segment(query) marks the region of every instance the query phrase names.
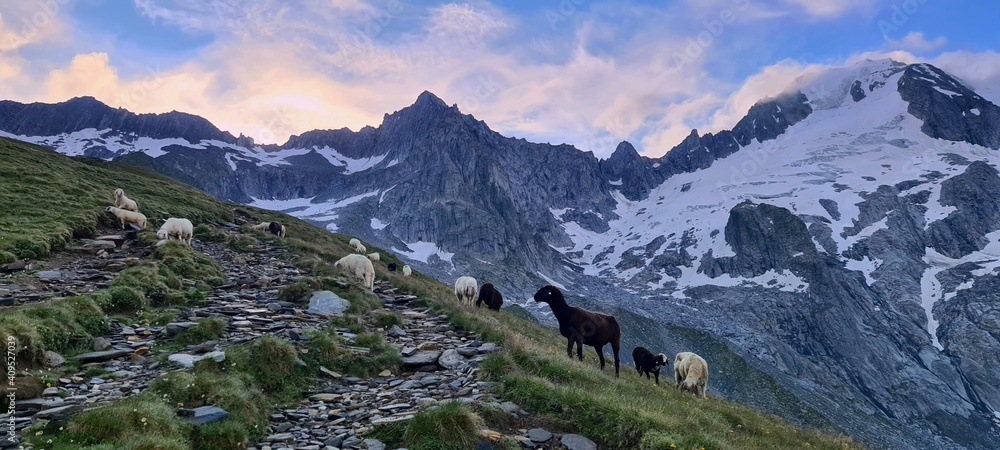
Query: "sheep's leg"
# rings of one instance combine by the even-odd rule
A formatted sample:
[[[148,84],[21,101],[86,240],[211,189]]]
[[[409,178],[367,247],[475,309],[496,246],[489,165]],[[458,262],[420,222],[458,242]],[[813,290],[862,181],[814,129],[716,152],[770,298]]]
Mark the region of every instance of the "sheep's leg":
[[[583,345],[583,341],[578,339],[577,344],[577,351],[578,359],[583,362],[583,351],[582,349]]]
[[[602,351],[602,347],[594,346],[594,348],[599,358],[601,371],[603,369],[605,365],[605,359]]]
[[[568,357],[572,358],[573,357],[572,352],[574,341],[572,338],[568,339],[567,349],[567,353]]]
[[[654,383],[654,385],[658,385],[658,379],[659,371],[655,371],[654,374],[655,378]],[[647,379],[649,378],[647,373]]]

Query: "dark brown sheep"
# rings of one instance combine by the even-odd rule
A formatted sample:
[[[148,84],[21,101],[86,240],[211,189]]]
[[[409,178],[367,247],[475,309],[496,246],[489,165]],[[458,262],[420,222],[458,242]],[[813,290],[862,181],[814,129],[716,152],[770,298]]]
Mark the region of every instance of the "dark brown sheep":
[[[277,222],[271,221],[268,226],[268,229],[271,234],[281,237],[284,237],[285,233],[285,226]]]
[[[480,289],[478,297],[475,304],[478,309],[484,303],[487,305],[488,309],[498,311],[500,310],[503,303],[503,295],[490,283],[485,283]]]
[[[583,361],[582,345],[592,346],[596,350],[602,371],[606,362],[602,350],[605,345],[610,342],[614,356],[616,377],[618,377],[620,361],[619,355],[621,331],[617,321],[612,315],[589,311],[578,307],[568,306],[560,290],[554,286],[548,285],[536,292],[533,299],[537,302],[544,302],[549,305],[558,322],[561,335],[568,339],[567,354],[572,358],[572,350],[575,343],[577,347],[577,355],[579,360]]]

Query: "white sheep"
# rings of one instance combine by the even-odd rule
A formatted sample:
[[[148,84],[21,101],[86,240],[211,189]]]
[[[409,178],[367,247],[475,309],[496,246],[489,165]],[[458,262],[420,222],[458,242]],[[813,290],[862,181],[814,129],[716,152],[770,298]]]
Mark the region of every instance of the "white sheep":
[[[138,208],[137,203],[133,200],[127,197],[122,189],[120,187],[114,191],[115,201],[114,206],[122,209],[137,212]]]
[[[157,237],[162,240],[163,239],[169,240],[174,237],[190,246],[192,245],[193,231],[193,225],[191,221],[185,218],[168,218],[157,232]]]
[[[129,211],[120,208],[109,206],[106,211],[113,214],[121,221],[122,229],[125,229],[125,223],[134,223],[141,229],[146,229],[147,219],[143,214],[137,212]]]
[[[468,303],[471,305],[476,298],[478,293],[478,283],[475,278],[468,276],[458,277],[455,283],[455,294],[459,303]]]
[[[380,254],[377,252],[373,252],[375,253],[368,254],[367,257],[372,261],[380,261]]]
[[[269,230],[270,222],[261,222],[259,223],[250,227],[253,229],[259,231],[265,231]]]
[[[412,272],[412,270],[409,265],[404,265],[402,269],[403,276],[407,277],[411,276]]]
[[[362,254],[366,253],[366,247],[356,238],[352,238],[349,242],[350,246],[354,247],[355,251]]]
[[[364,286],[369,289],[373,289],[374,279],[374,266],[372,262],[362,254],[350,254],[340,259],[334,263],[334,267],[340,268],[352,275],[363,280]]]
[[[681,391],[693,393],[698,397],[704,398],[706,395],[707,385],[709,374],[707,362],[703,358],[696,354],[691,352],[681,352],[676,355],[674,363],[675,369],[675,384]]]

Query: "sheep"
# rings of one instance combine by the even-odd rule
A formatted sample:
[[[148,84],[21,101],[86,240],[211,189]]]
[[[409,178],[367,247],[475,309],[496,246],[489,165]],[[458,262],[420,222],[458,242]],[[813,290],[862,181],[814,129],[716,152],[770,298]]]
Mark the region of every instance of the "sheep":
[[[259,231],[264,231],[269,229],[270,225],[271,222],[261,222],[259,223],[250,227],[253,229]]]
[[[110,206],[105,210],[115,215],[121,222],[123,231],[125,228],[125,223],[134,223],[141,229],[145,229],[147,224],[147,218],[142,214],[137,212],[124,210],[116,207]]]
[[[374,266],[371,261],[361,254],[350,254],[340,259],[334,263],[334,267],[340,268],[352,275],[358,278],[362,279],[364,286],[368,289],[373,289],[374,279]]]
[[[690,392],[701,398],[706,396],[707,385],[709,374],[707,362],[703,358],[696,354],[691,352],[682,352],[677,354],[674,361],[675,379],[676,386],[683,392]]]
[[[286,229],[281,223],[273,221],[269,223],[267,228],[270,233],[279,237],[284,237]]]
[[[621,329],[616,319],[611,315],[590,311],[577,307],[568,306],[561,291],[554,286],[548,285],[538,290],[534,295],[534,301],[548,303],[559,324],[560,334],[568,339],[567,352],[568,356],[572,359],[572,350],[575,343],[577,347],[577,355],[579,360],[583,361],[582,345],[592,346],[598,354],[602,371],[606,362],[602,350],[605,345],[610,343],[614,357],[616,379],[619,375]]]
[[[397,265],[394,263],[390,263],[387,265],[388,271],[393,272],[395,272],[397,269]]]
[[[651,372],[655,377],[654,386],[658,386],[658,378],[661,367],[670,364],[666,355],[662,353],[655,355],[647,349],[641,346],[635,348],[632,353],[633,360],[636,370],[641,376],[644,372],[648,381]]]
[[[375,253],[368,254],[367,256],[370,260],[374,262],[376,261],[380,261],[380,254],[377,252],[373,252]]]
[[[366,247],[356,238],[352,238],[349,242],[350,246],[354,247],[355,251],[362,254],[366,253]]]
[[[131,211],[138,212],[138,208],[137,203],[133,200],[128,198],[124,193],[123,189],[119,188],[114,191],[115,201],[114,206],[122,209]]]
[[[458,301],[461,304],[467,303],[471,305],[478,292],[478,282],[474,277],[464,276],[458,278],[455,283],[455,294]]]
[[[476,301],[476,308],[480,307],[484,302],[487,306],[491,310],[499,311],[503,303],[503,295],[490,283],[486,283],[480,288],[478,297]]]
[[[193,225],[191,221],[185,218],[168,218],[157,232],[157,237],[162,240],[169,240],[171,237],[175,237],[182,242],[190,246],[192,245],[193,231]]]
[[[405,277],[407,277],[411,276],[412,272],[412,270],[409,265],[404,265],[402,269],[402,272]]]

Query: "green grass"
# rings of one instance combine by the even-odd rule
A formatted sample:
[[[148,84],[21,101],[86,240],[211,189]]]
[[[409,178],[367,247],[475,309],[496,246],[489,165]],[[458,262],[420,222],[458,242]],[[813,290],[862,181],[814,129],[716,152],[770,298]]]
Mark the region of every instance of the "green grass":
[[[174,337],[174,342],[183,346],[198,344],[208,341],[219,339],[224,333],[226,329],[226,323],[223,319],[214,317],[199,319],[196,325],[180,333]]]
[[[40,147],[0,137],[0,161],[17,161],[13,163],[0,165],[0,205],[4,205],[4,212],[0,216],[0,250],[20,258],[45,259],[53,250],[68,246],[74,238],[93,238],[100,225],[120,228],[120,224],[105,208],[113,204],[113,190],[123,188],[128,196],[137,201],[141,212],[149,219],[148,229],[153,233],[166,217],[186,217],[194,223],[233,221],[232,207],[215,200],[203,192],[142,168],[87,158],[70,158]]]
[[[108,324],[95,296],[91,295],[67,298],[53,301],[47,304],[5,310],[0,317],[0,336],[15,336],[18,344],[18,360],[20,364],[37,365],[46,350],[68,355],[88,350],[93,338],[102,335],[108,331]]]
[[[467,408],[455,402],[448,402],[423,410],[417,414],[406,424],[394,424],[378,427],[371,436],[379,439],[391,446],[405,446],[413,450],[464,450],[475,448],[478,440],[477,431],[483,427],[483,421],[479,416]]]

